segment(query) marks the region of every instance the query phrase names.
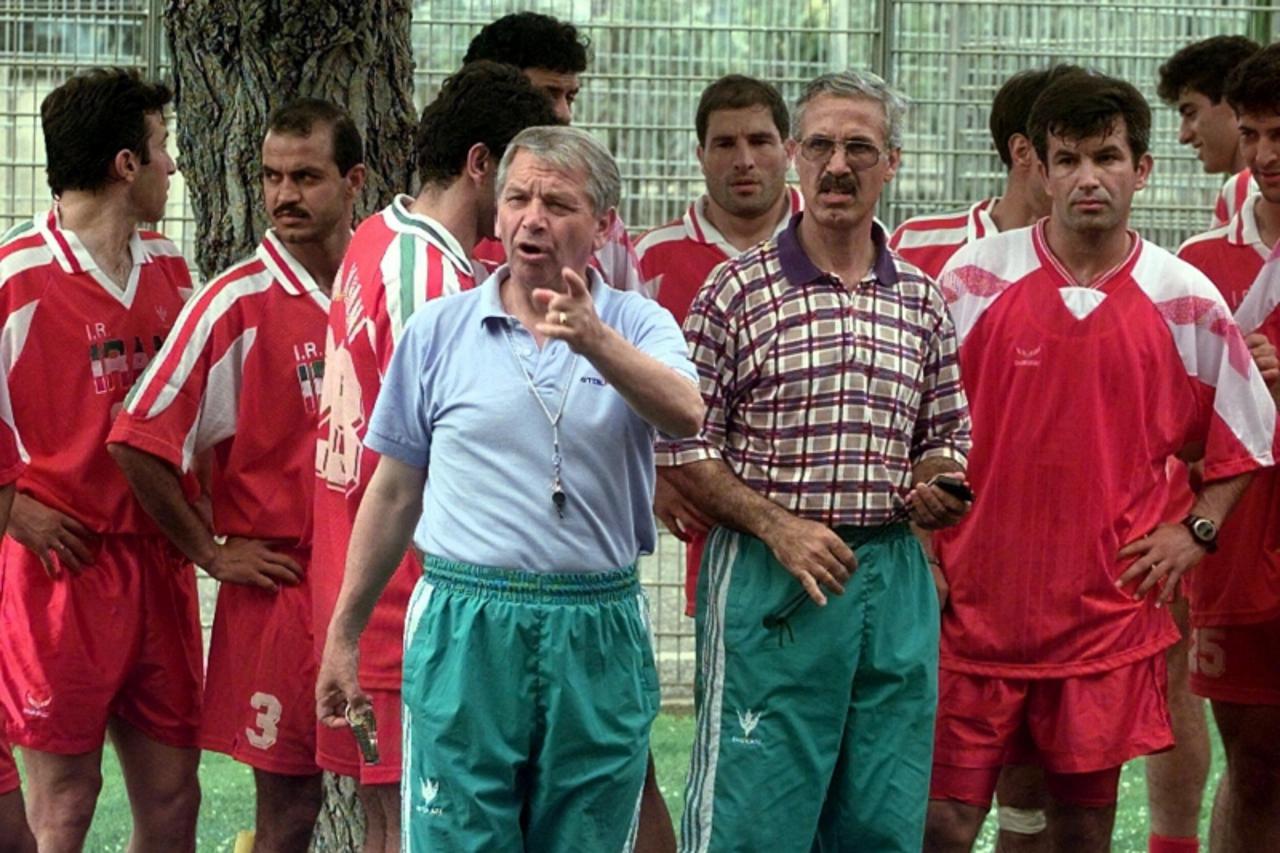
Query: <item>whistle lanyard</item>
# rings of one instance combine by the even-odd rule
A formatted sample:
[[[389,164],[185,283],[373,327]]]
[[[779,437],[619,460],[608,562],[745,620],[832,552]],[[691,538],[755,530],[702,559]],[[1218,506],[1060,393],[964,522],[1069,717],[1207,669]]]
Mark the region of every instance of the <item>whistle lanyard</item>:
[[[509,350],[525,380],[527,388],[538,404],[552,430],[552,460],[553,476],[550,486],[551,499],[559,517],[563,520],[567,499],[562,480],[562,467],[563,461],[560,443],[559,426],[572,384],[572,377],[578,355],[573,354],[569,361],[569,373],[565,383],[558,409],[553,416],[538,390],[532,377],[519,356],[509,325],[504,323],[503,328]]]

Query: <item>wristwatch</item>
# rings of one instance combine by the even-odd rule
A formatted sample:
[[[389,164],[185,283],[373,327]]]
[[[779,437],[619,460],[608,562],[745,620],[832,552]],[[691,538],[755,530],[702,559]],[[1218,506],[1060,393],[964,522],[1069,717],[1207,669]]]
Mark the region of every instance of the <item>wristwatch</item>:
[[[1209,553],[1215,552],[1217,548],[1218,527],[1213,521],[1205,517],[1189,514],[1182,520],[1182,524],[1190,531],[1195,541]]]

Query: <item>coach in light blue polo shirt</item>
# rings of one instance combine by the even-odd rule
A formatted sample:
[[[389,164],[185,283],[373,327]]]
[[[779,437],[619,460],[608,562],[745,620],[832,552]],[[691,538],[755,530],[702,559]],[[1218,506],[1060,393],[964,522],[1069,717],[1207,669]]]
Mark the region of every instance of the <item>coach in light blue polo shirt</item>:
[[[657,435],[692,436],[701,426],[704,409],[682,334],[667,311],[638,295],[613,290],[586,264],[614,221],[621,183],[609,151],[583,131],[563,127],[526,129],[511,142],[497,172],[497,219],[509,263],[471,292],[429,303],[407,324],[375,408],[366,443],[382,456],[356,520],[342,592],[330,628],[317,691],[321,718],[331,722],[368,704],[355,679],[359,631],[413,531],[426,565],[407,614],[404,684],[403,846],[406,851],[620,850],[630,839],[646,767],[649,728],[657,709],[657,681],[634,561],[655,545],[653,443]],[[492,167],[478,151],[475,168]]]
[[[422,553],[453,560],[540,572],[594,572],[625,567],[655,547],[653,511],[655,428],[635,411],[587,357],[575,353],[565,341],[550,339],[540,348],[532,333],[503,304],[499,290],[511,271],[503,267],[473,292],[427,304],[411,319],[398,346],[368,433],[370,448],[431,473],[414,539]],[[590,267],[591,300],[601,321],[655,360],[695,382],[696,377],[681,330],[664,308],[640,295],[614,290]],[[555,500],[554,433],[559,432],[562,507]],[[563,405],[557,431],[553,429],[546,413],[553,418]]]

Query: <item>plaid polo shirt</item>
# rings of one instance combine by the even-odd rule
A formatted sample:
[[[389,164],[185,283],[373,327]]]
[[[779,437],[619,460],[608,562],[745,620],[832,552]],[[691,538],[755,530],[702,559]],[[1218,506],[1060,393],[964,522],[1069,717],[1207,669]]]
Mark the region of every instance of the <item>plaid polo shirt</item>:
[[[678,465],[719,458],[749,487],[798,516],[830,525],[874,526],[887,520],[909,483],[912,465],[928,457],[947,457],[964,466],[970,445],[970,422],[959,371],[955,333],[943,297],[932,280],[888,250],[883,227],[873,224],[876,259],[868,275],[851,287],[817,268],[804,252],[796,234],[802,212],[778,236],[719,266],[694,300],[684,326],[708,411],[701,431],[694,439],[660,442],[657,465]]]

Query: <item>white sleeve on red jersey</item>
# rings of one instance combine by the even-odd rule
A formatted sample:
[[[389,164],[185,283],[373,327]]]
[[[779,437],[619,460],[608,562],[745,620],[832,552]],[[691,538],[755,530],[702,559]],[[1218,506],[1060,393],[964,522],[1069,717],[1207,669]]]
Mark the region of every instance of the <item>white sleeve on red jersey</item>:
[[[132,390],[110,438],[159,456],[186,472],[197,454],[235,434],[244,363],[259,330],[242,322],[242,314],[233,309],[237,301],[276,286],[271,276],[254,257],[229,269],[189,299],[161,349]]]
[[[1039,264],[1032,239],[1031,227],[993,235],[967,244],[960,248],[944,267],[938,278],[938,284],[946,302],[956,331],[957,345],[961,346],[984,312],[1012,285],[1032,272]]]
[[[1276,406],[1252,358],[1241,331],[1218,289],[1199,270],[1151,243],[1145,243],[1131,276],[1148,296],[1167,325],[1188,376],[1212,392],[1212,409],[1204,451],[1206,481],[1224,478],[1273,464],[1276,451]]]
[[[1225,181],[1217,197],[1211,222],[1211,229],[1221,227],[1227,224],[1242,207],[1244,202],[1249,196],[1257,191],[1256,184],[1253,180],[1250,169],[1245,169],[1240,172],[1234,174]]]
[[[640,272],[638,258],[625,226],[620,217],[615,216],[612,226],[607,234],[605,243],[594,255],[608,283],[618,290],[639,292],[651,298],[655,294],[648,292]]]
[[[43,238],[30,220],[12,227],[0,239],[0,347],[0,422],[11,432],[20,461],[29,461],[15,418],[9,386],[11,372],[24,350],[43,288],[38,282],[39,268],[56,263]]]
[[[1235,319],[1242,332],[1247,335],[1257,330],[1265,323],[1280,304],[1280,246],[1279,242],[1257,275],[1236,312]]]

